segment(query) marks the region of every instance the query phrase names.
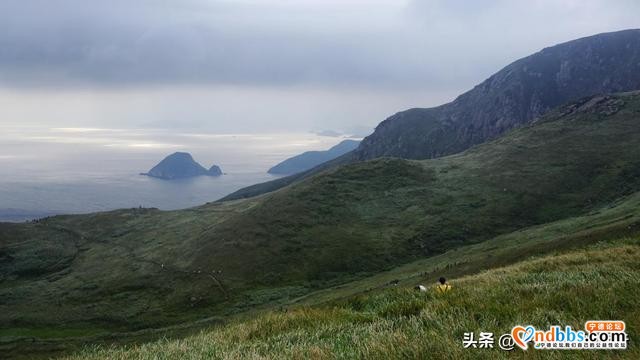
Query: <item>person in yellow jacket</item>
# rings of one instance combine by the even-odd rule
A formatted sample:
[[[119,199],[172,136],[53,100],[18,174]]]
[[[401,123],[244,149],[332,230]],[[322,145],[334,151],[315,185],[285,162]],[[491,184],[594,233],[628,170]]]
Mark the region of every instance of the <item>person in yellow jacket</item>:
[[[436,292],[440,294],[443,294],[448,292],[451,290],[452,286],[445,281],[447,280],[443,277],[441,277],[439,278],[439,282],[436,286]]]

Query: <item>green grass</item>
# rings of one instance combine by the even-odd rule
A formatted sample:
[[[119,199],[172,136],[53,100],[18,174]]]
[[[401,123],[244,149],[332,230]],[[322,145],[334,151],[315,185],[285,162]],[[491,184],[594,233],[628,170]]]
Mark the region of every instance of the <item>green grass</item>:
[[[104,329],[94,328],[65,328],[61,326],[60,327],[38,328],[22,328],[0,329],[0,338],[7,337],[30,338],[49,339],[72,338],[91,337],[101,335],[109,335],[108,331]]]
[[[527,358],[639,358],[640,302],[636,291],[640,283],[640,242],[638,238],[599,243],[581,250],[523,261],[515,265],[452,280],[453,291],[443,296],[432,291],[425,294],[406,288],[388,290],[372,295],[363,295],[328,306],[300,308],[286,312],[271,312],[250,320],[236,322],[180,340],[169,340],[127,347],[93,347],[67,359],[183,359],[319,358],[422,359],[427,358],[474,359],[508,358],[510,354],[498,349],[464,349],[461,342],[464,332],[490,331],[499,334],[507,333],[515,324],[532,324],[540,329],[555,325],[571,325],[574,329],[583,328],[585,320],[594,319],[621,319],[626,321],[631,347],[625,351],[529,351]]]
[[[484,270],[516,263],[530,256],[546,254],[550,252],[584,247],[598,241],[626,236],[632,236],[640,232],[640,193],[636,193],[606,208],[583,215],[520,230],[479,243],[456,248],[439,255],[415,261],[369,277],[314,292],[298,299],[294,299],[293,303],[311,305],[318,304],[363,293],[371,292],[394,286],[391,282],[396,282],[400,285],[409,286],[421,283],[429,283],[442,276],[451,277],[477,273]]]
[[[192,209],[166,212],[150,209],[132,209],[77,216],[60,216],[29,224],[0,224],[0,324],[9,338],[13,329],[101,329],[120,335],[209,319],[213,324],[236,314],[297,303],[316,303],[352,295],[351,286],[366,292],[396,278],[409,283],[444,272],[452,277],[511,263],[527,256],[589,243],[597,232],[617,234],[636,231],[638,198],[632,195],[640,190],[640,95],[636,94],[615,95],[618,112],[601,112],[598,106],[576,110],[571,106],[559,109],[532,126],[513,131],[502,138],[455,156],[423,161],[381,159],[333,168],[273,193],[246,200],[208,204]]]
[[[484,242],[455,249],[440,255],[416,261],[370,277],[310,293],[295,287],[257,289],[245,297],[248,312],[238,315],[238,319],[250,319],[263,312],[273,308],[294,309],[311,305],[331,304],[363,294],[377,294],[395,287],[389,284],[393,280],[399,280],[399,287],[410,287],[419,283],[430,284],[439,276],[458,277],[463,274],[472,274],[486,269],[517,262],[533,254],[541,254],[586,246],[600,240],[637,233],[640,227],[640,192],[611,207],[582,216],[526,229],[492,239]],[[119,342],[145,342],[163,336],[183,336],[207,325],[206,321],[180,328],[149,332],[126,333],[114,334],[119,329],[94,329],[89,323],[74,329],[60,324],[36,328],[6,329],[0,332],[0,337],[5,341],[20,338],[30,341],[11,343],[2,348],[5,353],[14,355],[43,352],[49,354],[55,350],[71,351],[86,343],[105,343],[115,339]],[[221,321],[215,318],[211,322]],[[42,339],[35,342],[30,339]]]
[[[552,114],[534,126],[519,129],[496,141],[477,147],[459,155],[419,162],[396,159],[381,159],[346,166],[317,175],[302,182],[263,197],[242,216],[230,218],[211,234],[232,233],[237,245],[251,265],[251,276],[265,283],[313,280],[320,282],[341,273],[377,272],[416,259],[435,255],[456,247],[485,240],[526,227],[579,215],[609,204],[617,199],[640,189],[640,136],[638,124],[640,117],[640,95],[628,96],[625,108],[610,116],[590,112],[565,115]]]

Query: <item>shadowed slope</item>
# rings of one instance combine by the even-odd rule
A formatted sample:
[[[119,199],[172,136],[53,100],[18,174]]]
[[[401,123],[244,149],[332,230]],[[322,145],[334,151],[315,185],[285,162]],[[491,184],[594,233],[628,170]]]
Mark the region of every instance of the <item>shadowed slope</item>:
[[[247,245],[245,256],[252,264],[250,273],[238,265],[237,270],[252,278],[286,280],[331,278],[333,273],[373,271],[414,258],[433,255],[452,247],[485,240],[498,234],[579,214],[640,189],[640,132],[638,128],[640,96],[636,94],[587,99],[549,114],[535,125],[516,130],[502,138],[455,156],[419,162],[397,159],[380,159],[349,165],[317,175],[283,190],[263,196],[244,216],[231,218],[216,229],[216,233],[232,233],[236,242]],[[255,246],[265,249],[254,253],[251,249]],[[296,254],[287,258],[284,253]]]

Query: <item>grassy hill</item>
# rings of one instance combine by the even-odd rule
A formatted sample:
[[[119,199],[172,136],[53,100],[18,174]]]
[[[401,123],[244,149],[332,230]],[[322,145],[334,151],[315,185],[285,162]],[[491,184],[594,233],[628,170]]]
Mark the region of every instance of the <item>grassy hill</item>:
[[[523,261],[511,266],[453,280],[453,291],[443,296],[432,291],[424,293],[402,287],[362,296],[319,307],[304,307],[285,312],[271,312],[250,320],[239,321],[180,340],[168,340],[137,346],[121,348],[95,347],[67,359],[153,359],[157,358],[212,359],[304,358],[321,359],[327,358],[420,359],[431,358],[476,359],[510,358],[514,355],[499,349],[464,349],[461,342],[464,333],[487,331],[500,335],[508,332],[515,324],[531,324],[541,329],[554,325],[570,325],[575,329],[583,329],[586,319],[625,319],[631,347],[625,351],[557,351],[529,350],[526,358],[639,358],[640,301],[635,290],[640,284],[640,239],[636,237],[601,243],[579,250]]]
[[[232,318],[249,319],[269,309],[293,309],[304,306],[335,303],[361,295],[375,294],[399,287],[410,288],[417,284],[429,284],[440,276],[457,277],[467,274],[474,274],[484,270],[518,262],[531,256],[584,247],[602,240],[637,235],[640,231],[640,192],[612,204],[579,217],[570,218],[505,234],[481,243],[456,248],[439,255],[415,261],[375,275],[325,289],[311,292],[300,297],[288,298],[262,305]],[[211,326],[211,322],[203,321],[167,329],[110,334],[105,328],[102,333],[87,325],[83,328],[74,328],[64,323],[48,328],[18,328],[8,329],[3,332],[4,337],[0,347],[5,355],[20,358],[19,354],[29,354],[28,359],[39,354],[46,359],[55,351],[69,352],[80,348],[81,344],[143,342],[166,336],[171,338],[188,336],[201,328]]]
[[[262,198],[241,216],[233,217],[212,231],[211,251],[229,251],[224,257],[231,258],[231,249],[216,242],[216,235],[232,233],[237,247],[243,250],[244,259],[252,264],[250,269],[239,264],[228,264],[233,271],[255,279],[256,284],[279,282],[314,281],[318,283],[342,273],[375,272],[415,259],[434,255],[461,245],[480,242],[521,228],[581,214],[609,203],[640,188],[640,134],[637,126],[640,113],[638,94],[620,97],[595,98],[551,114],[532,126],[516,130],[501,139],[475,148],[462,154],[433,160],[415,161],[386,158],[346,166],[326,172]]]
[[[27,224],[0,224],[0,348],[14,350],[41,345],[48,349],[78,341],[137,336],[132,331],[189,323],[195,327],[218,322],[233,314],[296,302],[315,303],[353,294],[339,286],[349,282],[366,291],[377,287],[391,276],[413,282],[422,265],[425,276],[446,272],[455,275],[515,262],[522,256],[589,242],[595,230],[615,234],[636,231],[640,181],[640,93],[589,98],[553,111],[535,124],[514,131],[501,138],[458,155],[423,161],[384,158],[332,169],[271,194],[246,200],[209,204],[188,210],[165,212],[152,209],[133,209],[78,216],[58,216]],[[478,246],[480,257],[469,246]],[[426,264],[424,258],[441,261]]]

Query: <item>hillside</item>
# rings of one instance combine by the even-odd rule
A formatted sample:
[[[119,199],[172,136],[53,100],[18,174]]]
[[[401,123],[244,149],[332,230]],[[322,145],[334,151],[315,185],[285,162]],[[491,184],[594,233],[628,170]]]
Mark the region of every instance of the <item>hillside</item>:
[[[635,29],[586,37],[544,49],[537,53],[514,62],[450,103],[438,107],[426,109],[411,109],[397,114],[380,123],[373,134],[364,139],[356,154],[359,159],[369,159],[385,156],[390,156],[413,159],[427,159],[460,152],[472,146],[497,137],[504,132],[527,123],[559,105],[587,96],[640,89],[640,29]]]
[[[238,190],[218,200],[218,202],[222,202],[246,199],[258,196],[272,192],[311,177],[320,173],[340,166],[349,164],[354,162],[355,160],[353,151],[347,153],[332,160],[327,161],[308,170],[298,173],[262,183],[255,184]]]
[[[569,249],[581,248],[606,239],[614,239],[625,236],[636,236],[640,231],[640,192],[582,216],[533,227],[497,237],[478,244],[470,245],[450,250],[443,254],[419,260],[369,277],[309,293],[300,297],[286,297],[239,315],[239,319],[249,319],[255,317],[255,313],[270,309],[296,308],[301,305],[317,305],[364,294],[371,294],[398,286],[410,288],[419,283],[430,283],[439,276],[455,277],[518,262],[530,256]],[[49,358],[54,351],[72,351],[84,343],[96,344],[116,342],[121,343],[138,342],[165,337],[182,337],[193,333],[204,327],[220,322],[220,317],[173,328],[137,332],[115,333],[93,327],[75,328],[63,323],[51,329],[35,328],[14,328],[5,330],[0,337],[0,350],[10,358],[19,354],[29,354],[28,358],[40,353],[45,358]]]
[[[343,140],[338,144],[325,151],[309,151],[284,160],[270,169],[269,168],[268,174],[289,175],[306,171],[328,161],[332,160],[345,154],[357,148],[360,142],[355,140]]]
[[[243,217],[235,217],[221,225],[218,231],[233,232],[236,240],[247,244],[257,238],[268,248],[268,254],[287,252],[296,254],[295,258],[282,258],[245,252],[255,274],[267,274],[275,268],[280,280],[322,279],[341,272],[353,273],[374,271],[419,257],[430,256],[456,246],[485,240],[496,235],[582,213],[639,189],[640,154],[635,153],[638,145],[638,94],[630,96],[591,99],[551,114],[533,127],[519,129],[496,141],[475,148],[463,154],[424,162],[416,162],[397,159],[381,159],[349,165],[330,171],[266,196]],[[609,112],[610,107],[616,108],[615,114]]]
[[[516,130],[499,139],[454,156],[422,161],[383,158],[335,168],[276,192],[248,200],[209,204],[188,210],[167,212],[150,209],[135,209],[79,216],[58,216],[27,224],[0,224],[0,343],[9,347],[36,346],[41,339],[105,335],[199,320],[214,322],[246,310],[289,303],[317,291],[374,275],[401,265],[477,244],[524,228],[584,215],[611,214],[607,209],[616,205],[627,208],[601,224],[632,231],[637,223],[637,197],[631,196],[640,190],[640,93],[590,97],[551,112],[534,124]],[[514,252],[502,254],[494,265],[512,262]],[[474,259],[477,264],[466,272],[487,265],[486,259]],[[534,242],[526,254],[544,251]],[[596,225],[588,222],[562,236]],[[563,246],[562,238],[549,249]],[[528,238],[516,237],[518,244]]]
[[[495,138],[512,129],[529,123],[551,109],[571,101],[587,96],[640,89],[640,28],[592,36],[553,46],[514,62],[450,103],[432,108],[417,108],[397,113],[379,124],[374,133],[364,139],[357,150],[342,157],[339,162],[327,163],[301,174],[247,187],[225,197],[223,201],[240,199],[271,192],[338,165],[387,156],[409,159],[427,159],[458,153],[472,146]]]
[[[635,291],[640,285],[640,241],[637,237],[602,243],[584,249],[523,261],[511,266],[452,280],[453,291],[443,296],[433,292],[421,293],[406,287],[396,288],[319,307],[304,307],[285,312],[271,312],[250,320],[239,321],[180,340],[166,340],[129,348],[92,348],[68,359],[110,359],[183,358],[187,353],[189,358],[233,359],[276,358],[280,359],[377,358],[419,359],[434,358],[479,359],[511,358],[514,354],[500,350],[497,343],[494,349],[464,349],[461,344],[464,332],[494,332],[496,339],[517,324],[529,324],[546,329],[552,325],[569,325],[576,329],[583,329],[586,319],[624,319],[630,336],[629,349],[622,351],[529,350],[527,358],[638,358],[640,354],[638,331],[640,327],[640,301]]]

